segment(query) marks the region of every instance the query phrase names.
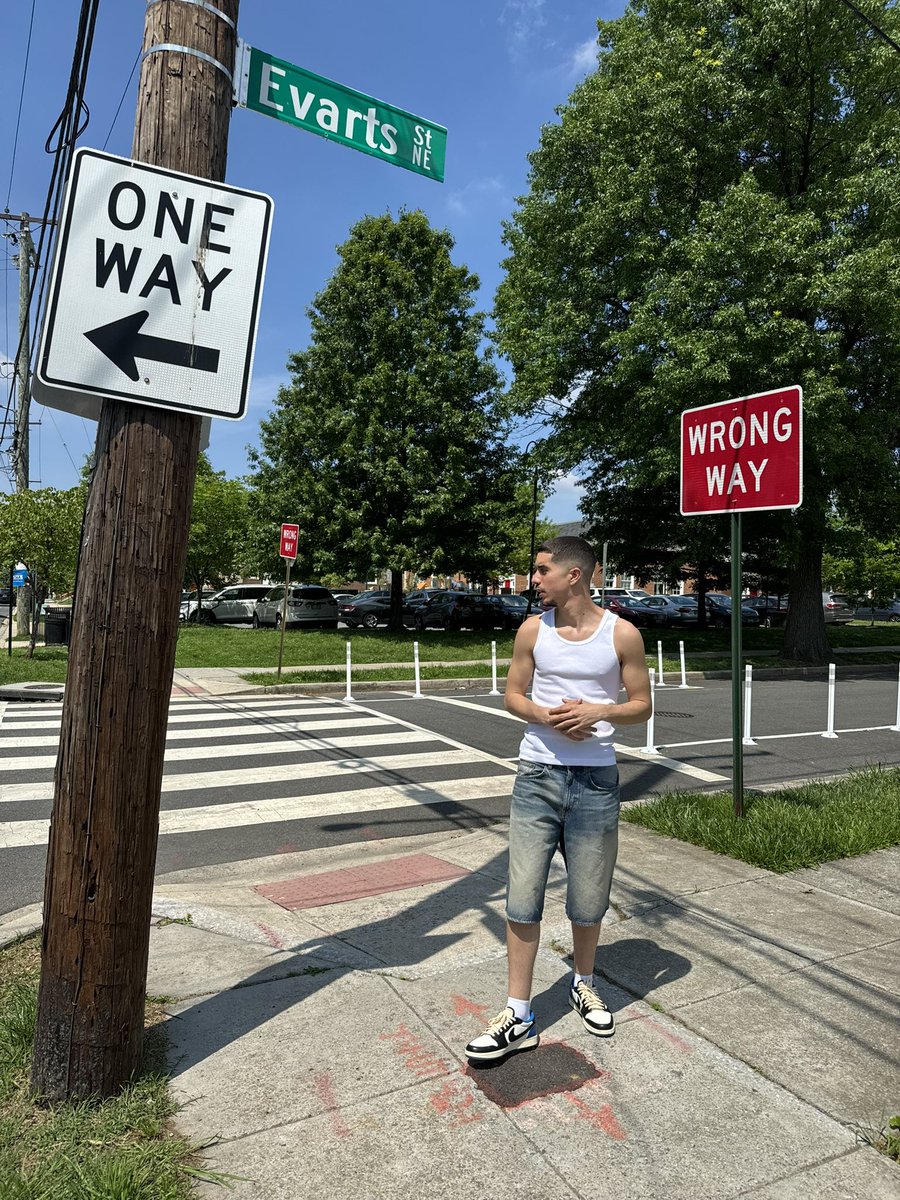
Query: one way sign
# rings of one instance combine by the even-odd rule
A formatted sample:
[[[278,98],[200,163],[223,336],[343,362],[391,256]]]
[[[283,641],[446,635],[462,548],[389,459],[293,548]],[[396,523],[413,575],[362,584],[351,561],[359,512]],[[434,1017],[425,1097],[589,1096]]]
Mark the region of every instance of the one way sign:
[[[63,210],[37,367],[42,403],[59,392],[111,398],[237,420],[245,415],[273,207],[271,197],[83,148],[76,153]]]

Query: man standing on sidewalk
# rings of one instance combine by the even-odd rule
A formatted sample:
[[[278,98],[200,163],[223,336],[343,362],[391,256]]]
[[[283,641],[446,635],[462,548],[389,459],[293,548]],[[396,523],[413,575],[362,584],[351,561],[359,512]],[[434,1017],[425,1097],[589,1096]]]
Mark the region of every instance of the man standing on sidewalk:
[[[550,861],[559,846],[568,870],[566,913],[572,925],[575,968],[568,999],[590,1034],[611,1036],[615,1022],[593,985],[593,970],[601,923],[607,909],[618,844],[619,790],[613,743],[614,725],[646,722],[651,710],[650,687],[642,636],[636,627],[594,604],[588,589],[597,561],[586,540],[560,536],[544,543],[537,554],[531,583],[547,610],[523,623],[517,634],[505,692],[506,709],[528,722],[520,748],[519,767],[511,799],[507,901],[508,998],[506,1007],[465,1049],[472,1061],[496,1060],[538,1042],[531,1005],[532,981]],[[525,695],[533,679],[532,700]],[[627,700],[617,703],[623,687]]]

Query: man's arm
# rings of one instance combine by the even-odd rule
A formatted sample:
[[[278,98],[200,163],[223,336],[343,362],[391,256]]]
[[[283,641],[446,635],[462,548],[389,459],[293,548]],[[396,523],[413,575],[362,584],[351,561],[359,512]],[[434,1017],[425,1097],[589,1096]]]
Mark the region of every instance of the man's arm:
[[[615,726],[642,723],[649,718],[651,711],[650,685],[643,640],[638,628],[624,619],[617,621],[614,632],[614,645],[620,661],[622,681],[628,700],[622,704],[592,704],[576,698],[566,700],[560,705],[549,711],[549,723],[565,735],[578,739],[589,736],[597,723],[605,721]]]
[[[535,665],[533,654],[540,623],[540,616],[535,616],[524,620],[515,637],[512,661],[508,671],[504,698],[505,706],[508,711],[526,721],[546,725],[550,723],[549,717],[550,709],[536,704],[527,697],[526,693],[531,684]]]

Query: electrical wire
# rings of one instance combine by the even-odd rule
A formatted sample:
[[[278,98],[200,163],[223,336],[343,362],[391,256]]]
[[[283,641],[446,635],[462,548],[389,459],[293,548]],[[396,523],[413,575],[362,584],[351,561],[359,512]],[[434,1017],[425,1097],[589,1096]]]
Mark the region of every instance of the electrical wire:
[[[50,252],[43,254],[50,227],[58,222],[63,188],[68,176],[76,140],[86,129],[90,114],[84,99],[99,0],[82,0],[71,71],[64,105],[48,137],[45,148],[54,158],[42,220],[41,231],[35,256],[37,268],[31,278],[28,299],[29,312],[37,288],[37,298],[35,328],[39,327],[45,292],[47,273],[45,265]],[[0,431],[1,444],[10,424],[14,387],[11,381]],[[21,332],[14,361],[18,363],[23,348],[25,329]],[[36,339],[32,349],[32,357],[37,354]],[[56,144],[52,145],[55,134]]]
[[[118,118],[132,81],[136,69],[140,61],[142,51],[139,49],[133,62],[129,76],[115,112],[113,119],[102,147],[103,151],[106,149]]]
[[[12,188],[14,173],[24,94],[29,63],[36,0],[32,1],[22,78],[13,145],[6,207],[8,210]]]
[[[868,24],[873,31],[889,45],[900,54],[900,44],[888,35],[876,22],[860,9],[850,0],[842,0],[846,7],[850,9],[861,19]]]

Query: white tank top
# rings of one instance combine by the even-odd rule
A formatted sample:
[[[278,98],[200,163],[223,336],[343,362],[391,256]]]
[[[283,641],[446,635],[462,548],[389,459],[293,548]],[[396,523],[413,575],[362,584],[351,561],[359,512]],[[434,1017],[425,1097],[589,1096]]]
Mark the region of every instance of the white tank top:
[[[535,665],[532,688],[532,701],[542,707],[555,708],[566,698],[579,698],[592,703],[617,703],[621,689],[621,668],[614,644],[614,630],[618,617],[606,609],[597,629],[586,639],[570,641],[560,636],[555,625],[555,612],[551,609],[542,614],[533,654]],[[528,723],[520,747],[520,759],[569,766],[615,764],[614,727],[605,721],[595,726],[592,736],[582,741],[573,740],[549,726]]]

